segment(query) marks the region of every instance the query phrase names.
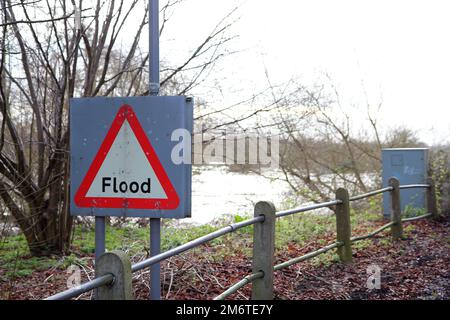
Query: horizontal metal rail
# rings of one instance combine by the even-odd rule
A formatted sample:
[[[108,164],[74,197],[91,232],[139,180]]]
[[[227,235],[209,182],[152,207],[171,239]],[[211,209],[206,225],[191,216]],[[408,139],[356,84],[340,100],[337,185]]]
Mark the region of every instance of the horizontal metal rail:
[[[262,215],[245,221],[233,224],[201,237],[186,243],[182,245],[164,252],[155,256],[149,258],[133,265],[132,268],[132,273],[148,267],[154,264],[179,254],[183,252],[203,244],[224,235],[235,231],[241,228],[252,225],[259,222],[264,222],[265,217]]]
[[[100,277],[94,279],[78,286],[62,292],[56,294],[45,299],[46,300],[67,300],[78,296],[89,291],[112,283],[115,277],[111,274],[107,274]]]
[[[381,232],[395,224],[395,222],[391,222],[386,224],[372,232],[366,235],[353,237],[349,240],[353,243],[357,241],[358,241],[373,237],[377,234]]]
[[[221,294],[213,299],[214,300],[223,300],[235,293],[242,288],[253,281],[253,280],[264,277],[264,273],[261,271],[258,272],[253,274],[248,275],[244,278],[238,282],[236,283]]]
[[[387,224],[386,224],[372,232],[366,235],[362,236],[353,237],[350,239],[352,243],[358,241],[367,239],[372,237],[379,233],[395,224],[395,222],[391,222]],[[426,218],[432,216],[432,213],[428,213],[423,215],[415,217],[401,219],[403,220],[400,221],[405,222],[409,222],[418,220]]]
[[[366,198],[379,194],[393,190],[393,187],[387,187],[381,189],[372,191],[361,195],[354,196],[349,198],[349,201],[354,201]]]
[[[343,202],[340,200],[332,200],[334,201],[330,201],[311,205],[292,209],[283,211],[276,213],[276,218],[282,217],[298,213],[309,211],[316,209],[334,206],[335,205],[341,204]]]
[[[428,213],[420,216],[415,217],[407,218],[402,219],[402,222],[409,222],[418,220],[423,219],[429,217],[433,215],[432,213]]]
[[[274,271],[278,271],[282,269],[293,265],[306,260],[310,259],[333,249],[343,246],[343,242],[336,242],[332,244],[331,244],[320,249],[309,253],[304,255],[287,261],[279,264],[274,267]]]
[[[422,188],[430,188],[431,186],[427,184],[411,184],[409,185],[401,185],[400,184],[399,189],[405,189]]]

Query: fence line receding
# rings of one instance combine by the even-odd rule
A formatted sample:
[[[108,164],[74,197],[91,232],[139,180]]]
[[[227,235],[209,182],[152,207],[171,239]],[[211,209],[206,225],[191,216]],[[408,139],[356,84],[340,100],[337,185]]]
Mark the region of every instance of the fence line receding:
[[[254,225],[253,248],[253,269],[251,273],[216,297],[215,300],[223,300],[252,282],[252,299],[271,299],[273,295],[273,272],[278,271],[335,249],[337,249],[341,262],[351,262],[352,256],[351,245],[355,242],[371,238],[390,227],[393,240],[401,239],[402,233],[402,223],[414,221],[430,217],[437,217],[435,190],[432,179],[428,179],[427,184],[400,185],[396,178],[391,178],[387,187],[351,197],[349,197],[346,189],[338,189],[335,200],[305,206],[277,212],[271,202],[260,202],[255,205],[255,216],[247,220],[227,226],[133,265],[121,256],[117,268],[109,266],[112,271],[109,273],[97,275],[97,278],[75,287],[47,298],[46,300],[62,300],[74,298],[92,290],[102,288],[97,293],[97,299],[123,299],[131,296],[131,280],[122,274],[132,273],[149,267],[154,264],[199,246],[219,237],[236,231],[245,227]],[[274,266],[275,219],[303,212],[333,207],[335,211],[337,230],[337,238],[335,242],[299,257],[281,263]],[[391,220],[392,221],[365,235],[351,237],[350,214],[349,206],[350,202],[368,198],[388,191],[391,196]],[[400,219],[400,189],[423,188],[427,190],[427,213],[416,217]]]

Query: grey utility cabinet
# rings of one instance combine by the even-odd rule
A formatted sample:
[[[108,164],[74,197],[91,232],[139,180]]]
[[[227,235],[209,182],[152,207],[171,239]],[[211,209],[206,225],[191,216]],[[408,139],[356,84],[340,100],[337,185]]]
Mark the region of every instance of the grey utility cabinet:
[[[382,150],[382,179],[383,187],[387,187],[389,178],[394,177],[398,179],[401,185],[414,184],[425,184],[427,179],[428,157],[428,148],[392,148]],[[409,189],[401,190],[400,194],[401,198],[401,207],[402,213],[408,207],[420,209],[426,207],[426,197],[425,195],[426,189],[418,188],[420,189]],[[383,193],[383,212],[385,217],[390,217],[390,197],[389,193]]]

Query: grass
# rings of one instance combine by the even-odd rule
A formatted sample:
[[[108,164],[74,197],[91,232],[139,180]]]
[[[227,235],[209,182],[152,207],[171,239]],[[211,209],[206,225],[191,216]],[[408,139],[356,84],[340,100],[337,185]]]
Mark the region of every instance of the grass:
[[[402,213],[402,218],[409,218],[418,216],[423,215],[427,213],[426,209],[422,208],[415,208],[410,205],[406,205],[404,210]]]
[[[33,271],[54,268],[65,269],[72,264],[86,265],[94,254],[95,247],[94,242],[95,236],[94,229],[78,225],[74,229],[74,233],[71,251],[71,255],[63,257],[54,256],[41,258],[31,257],[24,237],[20,235],[0,240],[0,274],[7,279],[30,275]],[[303,213],[276,220],[276,251],[285,251],[288,244],[294,243],[301,247],[305,245],[314,239],[321,245],[328,245],[324,237],[335,237],[335,215],[319,215],[308,213]],[[106,230],[106,248],[110,250],[114,249],[123,250],[130,256],[148,253],[149,243],[149,228],[123,227],[119,228],[108,226]],[[253,227],[249,226],[228,235],[215,239],[211,243],[210,258],[215,261],[240,253],[251,256]],[[223,221],[215,225],[190,226],[176,227],[167,224],[162,227],[162,251],[168,250],[216,230],[228,224]],[[351,221],[354,235],[361,226],[381,218],[380,214],[370,213],[374,210],[368,210],[361,214],[351,211]],[[337,260],[336,252],[332,251],[314,259],[314,263],[327,264]],[[369,245],[371,241],[362,241],[355,244],[355,250],[362,250]],[[233,222],[239,222],[248,218],[236,215]],[[201,255],[204,250],[200,247],[193,251]]]
[[[403,237],[407,238],[408,237],[412,237],[416,228],[413,224],[410,224],[403,227]]]
[[[28,248],[24,235],[18,235],[5,238],[0,243],[0,262],[1,268],[4,272],[4,276],[8,278],[13,278],[30,275],[35,271],[45,270],[51,268],[58,260],[53,258],[31,257]]]
[[[78,225],[74,227],[74,233],[71,248],[72,253],[68,256],[60,257],[55,256],[45,257],[31,257],[24,235],[6,237],[0,240],[0,275],[8,279],[31,275],[35,271],[39,271],[54,268],[65,269],[72,264],[86,265],[89,257],[93,255],[95,251],[95,231],[91,228]],[[114,249],[123,250],[130,256],[143,253],[148,252],[149,242],[149,232],[148,228],[123,227],[119,228],[108,226],[106,230],[106,236],[105,240],[106,248],[110,250]],[[163,228],[161,247],[163,251],[167,250],[209,233],[217,229],[217,227],[206,225],[201,226],[176,228],[172,227]],[[212,245],[218,245],[227,239],[220,238],[212,241]],[[245,230],[246,234],[250,231]]]

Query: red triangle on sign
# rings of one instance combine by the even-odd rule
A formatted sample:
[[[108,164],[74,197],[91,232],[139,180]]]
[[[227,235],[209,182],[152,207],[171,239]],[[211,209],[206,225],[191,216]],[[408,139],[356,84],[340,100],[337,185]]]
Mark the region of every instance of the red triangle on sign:
[[[74,200],[76,205],[80,207],[99,208],[159,209],[165,210],[176,209],[179,204],[179,197],[152,146],[135,113],[130,105],[123,105],[119,110],[113,121],[111,126],[76,194]],[[117,163],[121,164],[127,168],[117,168]],[[131,148],[134,153],[128,151],[129,161],[126,152]],[[138,179],[145,179],[140,185],[139,183]],[[120,181],[121,178],[133,181]],[[120,137],[118,133],[124,130]],[[132,168],[130,164],[136,164]],[[120,141],[116,143],[116,139]],[[109,160],[105,161],[109,156]]]

